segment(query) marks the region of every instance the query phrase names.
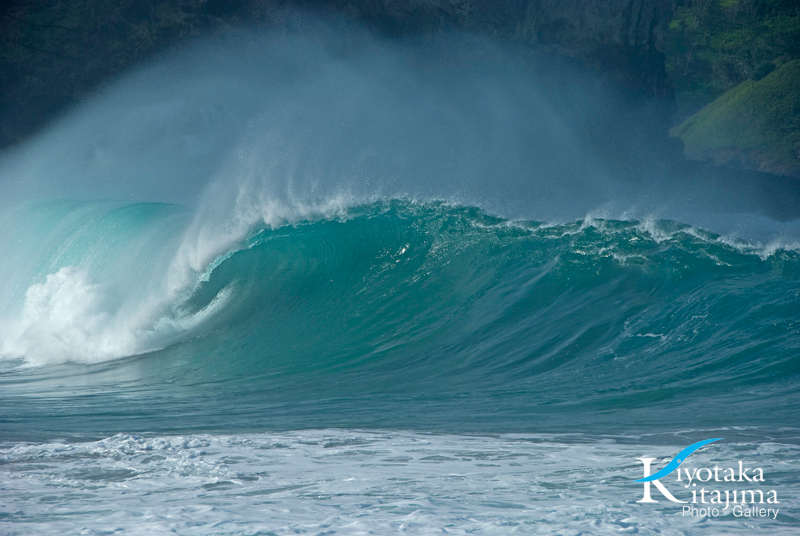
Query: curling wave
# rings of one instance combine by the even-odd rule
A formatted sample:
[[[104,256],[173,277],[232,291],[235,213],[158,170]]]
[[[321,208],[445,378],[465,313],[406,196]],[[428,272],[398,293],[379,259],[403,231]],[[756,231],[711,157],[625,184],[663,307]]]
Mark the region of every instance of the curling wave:
[[[205,264],[176,286],[176,252],[185,251],[187,240],[163,231],[164,219],[188,225],[177,207],[141,205],[113,208],[92,224],[77,225],[58,259],[48,258],[52,273],[43,275],[23,293],[23,329],[3,341],[29,362],[94,361],[146,351],[111,368],[99,369],[90,385],[111,381],[118,389],[120,370],[140,389],[165,389],[186,396],[219,392],[226,399],[241,397],[240,406],[378,396],[437,396],[455,402],[467,391],[473,404],[487,395],[524,408],[548,408],[548,414],[642,408],[659,399],[667,412],[671,404],[694,399],[722,403],[729,394],[743,398],[766,391],[789,402],[797,392],[800,303],[800,254],[790,248],[755,247],[672,221],[581,220],[564,224],[508,221],[474,208],[439,202],[383,200],[338,209],[329,215],[270,225],[262,220]],[[100,284],[89,281],[94,261],[114,244],[118,265],[142,271],[142,282],[127,272]],[[59,375],[85,374],[84,370],[60,369]],[[20,372],[5,373],[8,387]],[[219,403],[203,399],[204,412]]]

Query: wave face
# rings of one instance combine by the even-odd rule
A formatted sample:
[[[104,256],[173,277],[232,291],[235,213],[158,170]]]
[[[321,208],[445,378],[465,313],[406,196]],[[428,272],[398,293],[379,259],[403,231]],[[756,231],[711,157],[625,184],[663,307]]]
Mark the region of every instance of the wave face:
[[[52,205],[35,216],[51,222],[56,211],[61,223],[46,240],[67,244],[23,295],[23,330],[5,334],[6,368],[2,375],[4,398],[21,412],[17,427],[78,433],[100,429],[301,428],[332,425],[459,430],[542,430],[574,426],[632,428],[672,425],[780,425],[797,409],[799,377],[800,255],[795,250],[757,248],[675,222],[663,220],[625,221],[587,219],[556,225],[504,220],[475,208],[443,203],[386,199],[349,207],[284,225],[257,225],[200,269],[176,269],[185,247],[164,222],[185,229],[187,220],[179,208],[161,205]],[[65,402],[56,419],[38,404],[52,406],[54,398]],[[139,355],[89,366],[77,365],[131,354]],[[117,259],[117,264],[102,261],[103,254]]]

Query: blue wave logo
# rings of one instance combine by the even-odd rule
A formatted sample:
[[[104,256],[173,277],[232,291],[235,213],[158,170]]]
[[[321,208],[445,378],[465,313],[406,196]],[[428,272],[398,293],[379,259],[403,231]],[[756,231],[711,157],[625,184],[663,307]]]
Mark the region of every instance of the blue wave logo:
[[[675,470],[693,453],[697,450],[710,443],[724,439],[722,438],[715,438],[697,442],[687,447],[678,453],[672,461],[659,471],[651,475],[641,479],[636,480],[635,482],[651,482],[667,476]]]

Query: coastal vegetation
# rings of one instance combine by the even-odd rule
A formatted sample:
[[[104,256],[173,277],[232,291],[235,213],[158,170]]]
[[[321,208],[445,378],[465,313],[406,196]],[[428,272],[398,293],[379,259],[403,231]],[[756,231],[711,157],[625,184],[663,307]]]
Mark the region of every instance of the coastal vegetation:
[[[670,132],[684,142],[686,155],[693,159],[712,160],[716,163],[741,163],[747,168],[800,178],[800,46],[800,4],[795,0],[673,0],[673,15],[665,45],[667,71],[675,92],[677,126]]]

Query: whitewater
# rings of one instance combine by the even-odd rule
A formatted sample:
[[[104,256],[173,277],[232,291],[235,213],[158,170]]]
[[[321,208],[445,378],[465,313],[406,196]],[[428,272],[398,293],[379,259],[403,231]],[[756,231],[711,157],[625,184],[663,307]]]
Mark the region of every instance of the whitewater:
[[[580,118],[618,98],[582,71],[569,72],[563,92],[555,92],[526,52],[464,34],[389,40],[348,25],[301,18],[294,29],[270,32],[234,31],[185,46],[112,82],[36,137],[0,157],[0,534],[468,534],[710,534],[796,534],[799,482],[797,417],[800,413],[800,219],[778,216],[765,199],[721,184],[670,175],[656,163],[635,180],[606,165],[580,134]],[[759,464],[781,500],[775,518],[742,517],[727,508],[721,515],[687,516],[662,494],[658,504],[642,504],[642,456],[661,467],[687,445],[707,438],[725,438],[691,456],[697,467],[734,466],[741,460]],[[689,495],[670,478],[664,485]]]

